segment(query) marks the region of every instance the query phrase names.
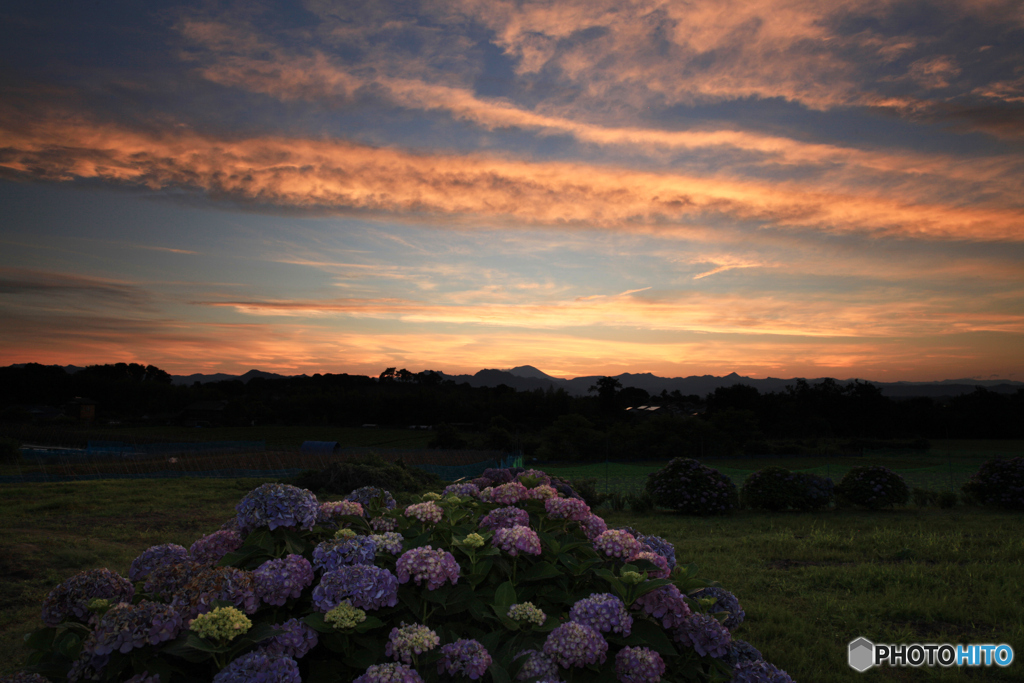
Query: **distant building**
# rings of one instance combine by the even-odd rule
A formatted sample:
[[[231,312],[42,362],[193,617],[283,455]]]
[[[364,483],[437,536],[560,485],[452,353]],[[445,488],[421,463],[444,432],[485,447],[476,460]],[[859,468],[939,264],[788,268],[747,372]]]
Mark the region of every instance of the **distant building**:
[[[70,417],[81,420],[88,421],[94,420],[96,416],[97,405],[96,401],[86,398],[77,397],[64,405],[64,413]]]

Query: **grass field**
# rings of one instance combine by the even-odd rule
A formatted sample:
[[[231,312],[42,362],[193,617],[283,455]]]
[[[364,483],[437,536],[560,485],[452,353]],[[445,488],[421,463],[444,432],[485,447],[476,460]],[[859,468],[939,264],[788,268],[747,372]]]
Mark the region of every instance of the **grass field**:
[[[701,576],[716,579],[738,596],[748,616],[735,635],[759,647],[768,658],[803,683],[879,680],[891,681],[1024,680],[1024,612],[1019,605],[1024,589],[1024,528],[1020,514],[961,507],[950,510],[916,509],[876,512],[845,510],[811,514],[766,514],[743,512],[722,519],[694,519],[660,512],[645,516],[601,511],[611,527],[628,525],[674,542],[680,562],[696,562]],[[54,585],[80,570],[104,566],[125,574],[132,559],[151,545],[172,542],[186,546],[233,515],[236,502],[261,480],[86,481],[82,482],[0,486],[3,497],[0,548],[0,671],[12,671],[21,659],[20,636],[39,625],[40,602]],[[875,642],[1009,643],[1018,654],[1018,661],[1007,670],[986,669],[971,676],[956,669],[882,669],[859,675],[846,666],[846,644],[861,635]]]

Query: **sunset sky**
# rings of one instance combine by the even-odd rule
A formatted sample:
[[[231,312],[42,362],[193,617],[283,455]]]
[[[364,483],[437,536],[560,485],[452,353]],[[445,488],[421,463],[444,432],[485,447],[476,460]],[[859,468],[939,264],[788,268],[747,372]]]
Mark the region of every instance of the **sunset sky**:
[[[910,380],[1024,378],[1024,2],[1003,1],[770,0],[522,0],[231,2],[4,2],[0,7],[0,364],[143,362],[177,374],[261,370],[285,373],[343,372],[376,375],[389,366],[458,373],[531,364],[554,376],[613,375],[625,372]]]

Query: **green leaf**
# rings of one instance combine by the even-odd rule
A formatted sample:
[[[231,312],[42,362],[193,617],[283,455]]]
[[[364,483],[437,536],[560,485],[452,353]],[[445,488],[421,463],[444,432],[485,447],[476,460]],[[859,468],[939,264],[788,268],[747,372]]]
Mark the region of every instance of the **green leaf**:
[[[489,673],[490,672],[494,683],[511,683],[511,679],[505,669],[493,662],[488,668]]]
[[[493,607],[497,610],[503,607],[503,613],[507,613],[509,607],[518,602],[515,589],[513,585],[510,581],[506,581],[496,589]]]
[[[335,631],[334,627],[326,622],[323,614],[317,612],[303,617],[303,622],[308,626],[319,633],[332,633]]]
[[[190,632],[187,637],[186,642],[186,646],[199,651],[213,653],[221,653],[226,652],[231,649],[232,645],[230,644],[221,645],[215,644]]]
[[[195,649],[187,644],[188,636],[182,636],[162,647],[160,652],[180,658],[190,662],[196,663],[204,661],[212,657],[211,653]]]
[[[365,620],[357,625],[354,630],[357,633],[362,633],[382,627],[386,625],[383,621],[376,617],[371,616],[367,616]]]
[[[55,628],[43,627],[25,635],[24,638],[24,643],[26,647],[34,650],[43,651],[48,650],[52,645],[57,632]]]
[[[644,620],[634,620],[630,636],[624,640],[625,645],[636,646],[648,646],[664,656],[676,657],[678,653],[662,628],[658,625],[652,622]]]
[[[519,577],[522,581],[528,582],[535,581],[539,581],[556,577],[561,576],[562,572],[554,565],[549,562],[540,562],[530,567],[527,571],[522,573]]]

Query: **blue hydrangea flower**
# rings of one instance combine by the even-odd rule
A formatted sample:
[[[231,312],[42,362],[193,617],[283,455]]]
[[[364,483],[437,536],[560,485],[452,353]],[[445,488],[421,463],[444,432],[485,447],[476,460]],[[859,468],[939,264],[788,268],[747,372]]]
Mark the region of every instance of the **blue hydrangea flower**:
[[[231,662],[213,678],[213,683],[302,683],[298,663],[291,656],[271,654],[263,650],[255,650],[239,657]]]
[[[569,615],[570,620],[590,627],[601,633],[615,633],[627,637],[631,634],[632,618],[629,614],[623,601],[610,593],[591,594],[588,598],[577,601],[571,609]]]
[[[290,485],[275,483],[268,483],[257,488],[245,496],[236,508],[240,528],[247,533],[264,526],[272,530],[280,527],[310,530],[316,524],[319,512],[319,504],[313,492]]]
[[[786,672],[763,660],[741,662],[734,667],[733,672],[732,683],[793,683],[792,679]]]
[[[423,683],[422,679],[417,672],[403,663],[393,662],[370,666],[365,673],[354,679],[353,683]]]
[[[239,549],[244,540],[239,532],[231,530],[219,530],[203,537],[194,542],[188,552],[190,558],[196,562],[207,565],[215,565],[228,553]]]
[[[384,489],[372,486],[365,486],[352,491],[349,495],[345,497],[345,500],[358,502],[363,506],[365,516],[370,516],[370,502],[379,499],[378,503],[383,509],[390,510],[394,510],[397,504],[390,492]]]
[[[313,569],[308,560],[300,555],[290,554],[282,559],[273,559],[265,562],[253,572],[256,594],[264,602],[271,605],[283,606],[289,598],[299,598],[305,588],[313,584],[314,576]]]
[[[615,669],[618,680],[622,683],[659,683],[667,667],[661,656],[657,652],[646,647],[625,647],[617,653],[615,660]]]
[[[477,680],[483,676],[492,662],[491,656],[481,643],[472,639],[461,639],[441,647],[441,657],[438,662],[437,669],[439,674],[446,674],[450,676],[463,675],[473,680]]]
[[[158,566],[151,571],[145,581],[143,591],[165,602],[169,601],[190,581],[208,567],[188,559],[179,563]]]
[[[376,544],[378,552],[386,552],[392,555],[401,555],[404,542],[404,538],[402,534],[394,531],[380,534],[372,534],[368,537]]]
[[[104,568],[84,571],[73,576],[60,584],[51,591],[44,600],[42,608],[42,621],[46,626],[55,627],[68,618],[74,618],[80,621],[87,621],[90,615],[87,604],[94,598],[107,599],[113,603],[130,602],[134,594],[134,586],[130,581],[119,575]]]
[[[188,551],[181,545],[170,543],[150,547],[132,561],[128,575],[129,580],[136,582],[144,580],[155,568],[169,564],[176,564],[188,558]]]
[[[557,678],[558,672],[558,665],[552,657],[542,652],[531,649],[521,651],[515,655],[514,660],[518,660],[521,657],[527,657],[526,661],[520,669],[517,675],[517,680],[525,680],[529,678],[539,677],[542,680],[552,680]]]
[[[413,580],[417,585],[426,580],[427,590],[435,590],[449,580],[454,586],[459,579],[460,567],[452,554],[441,549],[434,550],[432,546],[429,545],[411,549],[402,554],[396,565],[396,572],[398,581],[403,584]]]
[[[604,664],[609,646],[607,642],[597,631],[590,627],[571,621],[556,627],[547,637],[543,646],[543,652],[564,668],[577,667],[583,667],[589,664]]]
[[[671,629],[680,626],[688,620],[691,615],[691,610],[680,590],[673,583],[652,590],[637,598],[632,607],[636,610],[640,610],[660,621],[665,629]]]
[[[286,655],[295,659],[300,659],[317,646],[319,641],[317,632],[298,619],[294,618],[280,624],[274,625],[273,628],[278,632],[264,647],[268,654],[277,655]]]
[[[474,484],[470,482],[464,482],[462,483],[457,483],[446,486],[442,493],[443,496],[454,494],[460,496],[465,496],[476,497],[479,493],[480,489]]]
[[[232,567],[215,567],[206,569],[189,581],[173,599],[171,604],[187,621],[212,610],[214,601],[227,601],[248,614],[254,613],[260,604],[255,591],[255,584],[252,572]]]
[[[136,605],[122,603],[111,608],[101,617],[93,632],[83,644],[83,649],[95,655],[106,655],[116,651],[123,653],[149,645],[155,645],[175,638],[181,629],[183,622],[181,616],[169,605],[144,600]]]
[[[313,551],[313,567],[319,571],[332,571],[344,565],[359,564],[369,565],[374,563],[377,547],[375,541],[367,536],[358,536],[350,539],[333,539],[319,543]]]
[[[763,661],[763,654],[746,641],[738,639],[733,639],[730,644],[726,653],[720,658],[724,661],[734,666],[741,663],[749,661]]]
[[[515,526],[529,526],[529,513],[525,510],[514,507],[504,507],[494,509],[481,518],[478,526],[493,530],[501,528],[511,528]]]
[[[674,569],[677,563],[674,547],[672,543],[658,536],[652,535],[643,535],[634,535],[643,546],[647,546],[653,552],[665,558],[667,562],[669,570]]]
[[[729,616],[724,622],[724,626],[731,631],[741,624],[745,617],[745,613],[734,594],[720,587],[705,587],[693,593],[693,597],[700,599],[714,598],[716,602],[708,611],[709,613],[728,612]]]
[[[50,683],[50,680],[37,673],[30,673],[21,671],[10,674],[0,677],[0,683]]]
[[[706,614],[694,613],[679,626],[672,630],[672,634],[678,642],[691,647],[702,656],[720,657],[726,654],[731,638],[730,632],[714,618]]]
[[[399,583],[395,575],[386,569],[370,565],[345,565],[323,575],[319,584],[313,591],[313,602],[319,612],[326,613],[338,606],[342,600],[348,599],[354,607],[365,610],[376,610],[386,606],[392,607],[397,604]]]

